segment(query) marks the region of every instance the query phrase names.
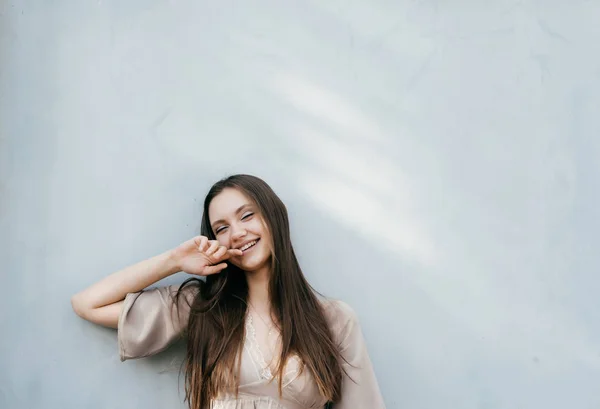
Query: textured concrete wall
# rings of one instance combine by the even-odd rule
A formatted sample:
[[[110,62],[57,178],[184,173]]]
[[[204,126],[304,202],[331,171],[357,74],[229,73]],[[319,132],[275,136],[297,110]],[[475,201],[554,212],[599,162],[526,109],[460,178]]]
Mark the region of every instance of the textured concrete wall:
[[[181,346],[148,360],[119,363],[114,331],[83,322],[70,310],[70,295],[115,270],[178,244],[198,232],[201,201],[211,182],[232,172],[255,173],[269,181],[290,207],[295,244],[305,271],[315,288],[351,303],[360,317],[388,408],[551,409],[600,407],[600,331],[598,257],[600,154],[600,3],[596,1],[382,1],[95,1],[0,1],[0,252],[3,295],[0,302],[0,408],[184,408],[177,375]]]

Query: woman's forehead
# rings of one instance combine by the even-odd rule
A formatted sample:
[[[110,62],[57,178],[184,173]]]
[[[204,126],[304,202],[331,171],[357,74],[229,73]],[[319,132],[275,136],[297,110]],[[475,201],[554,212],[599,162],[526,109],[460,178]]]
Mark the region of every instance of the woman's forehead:
[[[240,190],[232,188],[227,188],[214,197],[209,206],[209,216],[211,220],[215,220],[232,216],[238,212],[243,205],[251,205],[252,201],[243,193]]]

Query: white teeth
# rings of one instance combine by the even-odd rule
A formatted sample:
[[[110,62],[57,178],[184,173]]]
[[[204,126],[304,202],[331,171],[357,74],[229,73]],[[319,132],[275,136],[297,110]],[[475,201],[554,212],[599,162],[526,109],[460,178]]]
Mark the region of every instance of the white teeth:
[[[244,251],[256,244],[256,240],[251,242],[250,242],[245,245],[239,249],[242,251]]]

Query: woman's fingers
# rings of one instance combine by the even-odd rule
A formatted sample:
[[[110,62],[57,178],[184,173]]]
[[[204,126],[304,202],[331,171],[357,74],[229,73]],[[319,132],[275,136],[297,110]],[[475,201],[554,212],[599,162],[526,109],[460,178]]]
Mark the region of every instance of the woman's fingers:
[[[205,252],[208,246],[208,238],[204,236],[201,236],[200,238],[200,242],[198,248],[199,251],[201,252]]]
[[[210,240],[209,242],[210,244],[208,248],[205,252],[206,255],[210,257],[213,257],[214,253],[218,250],[219,246],[219,242],[216,240]]]
[[[239,249],[230,249],[226,251],[229,256],[242,256],[243,254],[243,252]]]
[[[208,275],[215,274],[220,272],[227,267],[227,264],[225,263],[221,263],[219,264],[214,266],[210,266],[206,267],[204,271],[204,275]]]
[[[229,249],[225,246],[221,245],[217,240],[209,240],[206,236],[201,236],[200,240],[200,244],[198,249],[207,256],[217,261],[223,260],[227,259],[232,256],[239,256],[244,255],[242,251],[238,249]]]
[[[200,247],[205,247],[204,255],[208,257],[209,263],[214,265],[206,265],[202,273],[205,276],[219,273],[227,268],[228,264],[223,262],[233,256],[240,256],[244,253],[238,249],[229,249],[225,246],[221,245],[215,240],[207,240],[201,243]]]
[[[212,258],[217,261],[220,261],[226,259],[225,257],[227,253],[227,248],[224,246],[220,246],[216,252],[212,255]]]

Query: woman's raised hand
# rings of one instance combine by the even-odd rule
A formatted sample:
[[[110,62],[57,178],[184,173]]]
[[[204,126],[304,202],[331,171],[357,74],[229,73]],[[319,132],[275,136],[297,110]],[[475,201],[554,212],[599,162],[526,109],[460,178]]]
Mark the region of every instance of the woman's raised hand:
[[[181,244],[173,250],[172,256],[180,270],[190,274],[205,276],[221,272],[227,265],[225,261],[234,256],[240,256],[244,253],[238,249],[229,249],[221,244],[216,240],[210,240],[204,236],[197,236]]]

